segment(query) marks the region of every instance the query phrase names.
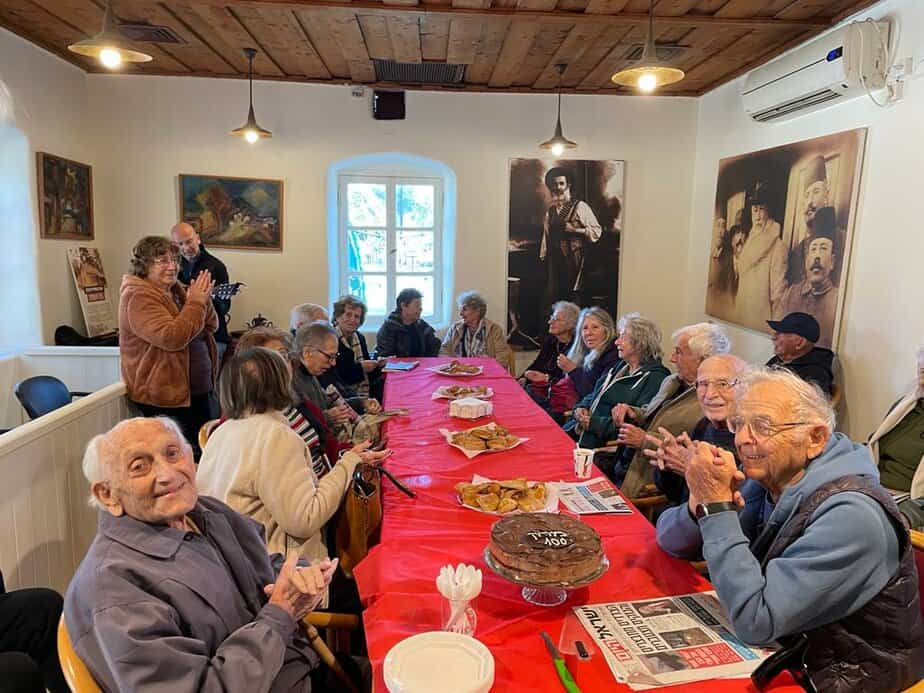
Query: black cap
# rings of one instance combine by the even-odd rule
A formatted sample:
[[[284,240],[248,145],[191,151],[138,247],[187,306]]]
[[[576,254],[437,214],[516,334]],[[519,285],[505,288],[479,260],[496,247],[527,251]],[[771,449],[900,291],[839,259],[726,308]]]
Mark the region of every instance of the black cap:
[[[789,333],[798,335],[815,344],[819,340],[820,334],[820,328],[816,319],[812,316],[806,313],[800,312],[794,312],[787,315],[780,321],[767,320],[767,324],[776,332],[781,333]]]

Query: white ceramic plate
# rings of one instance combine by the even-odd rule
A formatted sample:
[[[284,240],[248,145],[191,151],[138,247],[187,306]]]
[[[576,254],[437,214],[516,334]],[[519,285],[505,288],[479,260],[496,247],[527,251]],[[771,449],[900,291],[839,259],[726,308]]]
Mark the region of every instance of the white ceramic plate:
[[[393,693],[488,693],[494,681],[494,659],[487,647],[475,638],[451,632],[433,631],[412,636],[396,644],[387,654],[384,661],[384,677],[387,689]]]

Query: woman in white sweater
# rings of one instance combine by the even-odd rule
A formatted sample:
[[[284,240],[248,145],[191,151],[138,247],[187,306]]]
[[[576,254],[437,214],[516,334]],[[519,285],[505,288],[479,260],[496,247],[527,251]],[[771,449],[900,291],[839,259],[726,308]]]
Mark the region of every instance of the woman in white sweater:
[[[290,426],[283,412],[291,403],[289,366],[279,354],[264,348],[253,348],[236,355],[222,373],[220,392],[222,411],[229,418],[212,433],[203,451],[197,474],[197,483],[200,493],[218,498],[240,513],[251,517],[265,526],[268,551],[285,553],[293,548],[312,562],[328,556],[323,529],[342,503],[356,465],[361,461],[373,462],[386,456],[389,451],[367,452],[368,442],[357,446],[343,455],[322,479],[318,480],[312,468],[310,455],[304,441]]]

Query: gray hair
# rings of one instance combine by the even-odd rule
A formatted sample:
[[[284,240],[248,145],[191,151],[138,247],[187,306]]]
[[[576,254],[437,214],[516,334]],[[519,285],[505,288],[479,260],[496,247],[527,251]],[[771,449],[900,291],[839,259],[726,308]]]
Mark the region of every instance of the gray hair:
[[[702,322],[680,328],[672,334],[672,339],[676,344],[682,336],[687,336],[689,347],[692,353],[702,360],[715,355],[729,353],[731,344],[729,339],[721,327],[712,323]]]
[[[641,314],[638,312],[631,312],[619,317],[616,323],[617,332],[620,334],[624,331],[629,320],[641,317]]]
[[[460,293],[457,299],[457,305],[460,309],[464,307],[470,307],[478,309],[481,318],[484,318],[487,310],[487,301],[476,291],[471,290]]]
[[[336,340],[337,334],[333,327],[328,323],[323,321],[317,321],[301,326],[296,333],[295,338],[295,355],[300,358],[306,348],[316,350],[321,349],[324,345],[325,341],[332,337]]]
[[[586,370],[590,370],[596,360],[610,345],[616,339],[616,328],[612,318],[606,311],[599,307],[593,306],[582,310],[580,314],[576,329],[576,336],[567,357],[579,367],[583,367]],[[589,317],[598,321],[603,326],[605,333],[604,338],[596,349],[589,350],[581,337],[582,326]]]
[[[749,370],[750,366],[747,361],[735,355],[729,354],[718,354],[703,360],[700,364],[700,368],[708,361],[713,361],[720,362],[727,365],[738,379]]]
[[[830,402],[818,385],[804,380],[785,368],[754,367],[747,370],[739,380],[736,390],[736,395],[739,400],[755,385],[767,383],[777,384],[785,388],[796,400],[791,410],[791,420],[825,426],[831,434],[836,427],[836,414]]]
[[[137,417],[121,421],[106,433],[94,436],[87,445],[82,462],[82,471],[90,486],[96,483],[105,481],[108,477],[106,470],[106,465],[113,455],[112,446],[110,442],[112,436],[131,423],[140,420],[148,420],[143,417]],[[180,427],[173,419],[163,416],[159,416],[149,419],[160,423],[164,429],[174,433],[190,455],[191,447],[186,440]],[[105,508],[90,490],[88,501],[90,507],[99,510],[105,510]]]
[[[560,314],[567,324],[567,330],[572,331],[575,329],[580,313],[580,307],[572,302],[564,301],[557,301],[551,307],[551,315]]]
[[[626,316],[620,320],[620,334],[628,333],[630,340],[635,348],[639,350],[642,363],[662,357],[661,344],[661,331],[653,321],[637,316]]]
[[[311,303],[303,303],[292,308],[290,314],[290,330],[297,330],[307,323],[315,322],[320,320],[327,321],[328,317],[327,310],[323,307],[317,304]]]

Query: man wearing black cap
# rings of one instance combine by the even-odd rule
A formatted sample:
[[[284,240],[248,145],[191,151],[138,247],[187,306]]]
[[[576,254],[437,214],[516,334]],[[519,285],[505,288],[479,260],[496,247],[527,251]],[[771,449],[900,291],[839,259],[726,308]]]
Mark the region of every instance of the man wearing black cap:
[[[539,256],[540,261],[547,262],[548,282],[547,288],[549,300],[574,300],[583,306],[580,295],[583,288],[585,253],[585,243],[596,243],[602,235],[601,225],[593,211],[587,203],[573,197],[573,174],[565,167],[554,167],[545,175],[545,183],[552,197],[553,201],[545,216]]]
[[[838,288],[832,277],[837,263],[836,232],[834,207],[823,207],[813,211],[813,222],[810,228],[810,235],[803,239],[801,249],[804,262],[804,280],[788,286],[775,312],[774,318],[796,312],[808,313],[816,318],[820,330],[820,337],[817,341],[823,346],[832,345],[838,294]]]
[[[819,338],[819,324],[811,315],[801,312],[794,312],[787,315],[780,321],[767,320],[767,324],[774,330],[772,338],[775,355],[765,365],[769,367],[781,367],[791,371],[805,381],[817,384],[827,396],[831,396],[833,377],[832,366],[834,354],[830,349],[814,346]]]

